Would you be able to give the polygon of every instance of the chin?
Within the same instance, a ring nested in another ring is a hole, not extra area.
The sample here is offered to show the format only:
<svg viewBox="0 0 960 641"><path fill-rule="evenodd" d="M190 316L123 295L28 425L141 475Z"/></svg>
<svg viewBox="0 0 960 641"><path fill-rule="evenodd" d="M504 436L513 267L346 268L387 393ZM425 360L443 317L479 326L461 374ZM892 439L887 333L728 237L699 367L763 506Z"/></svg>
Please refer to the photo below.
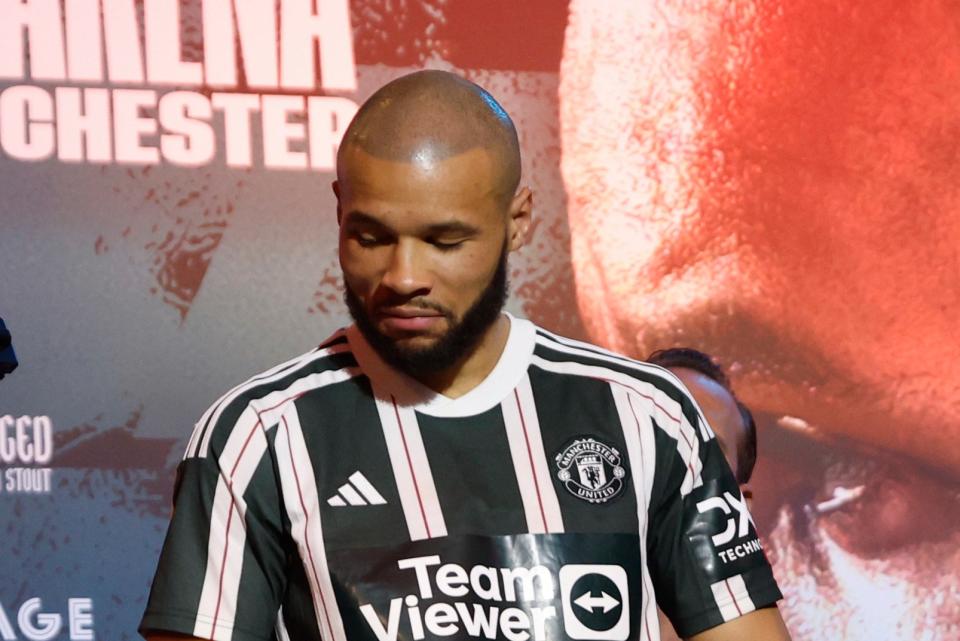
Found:
<svg viewBox="0 0 960 641"><path fill-rule="evenodd" d="M438 343L439 339L435 338L419 337L396 340L394 344L397 351L400 356L406 358L412 358L428 351Z"/></svg>
<svg viewBox="0 0 960 641"><path fill-rule="evenodd" d="M379 326L377 330L383 337L391 341L396 348L404 353L415 353L429 349L438 343L445 336L445 330L439 333L417 332L394 332Z"/></svg>

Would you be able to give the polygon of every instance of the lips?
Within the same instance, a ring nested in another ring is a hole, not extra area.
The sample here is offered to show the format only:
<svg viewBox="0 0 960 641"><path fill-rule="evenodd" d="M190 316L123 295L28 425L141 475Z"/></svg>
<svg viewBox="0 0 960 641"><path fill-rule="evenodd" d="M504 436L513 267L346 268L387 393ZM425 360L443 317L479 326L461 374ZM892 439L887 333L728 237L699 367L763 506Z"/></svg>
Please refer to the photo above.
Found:
<svg viewBox="0 0 960 641"><path fill-rule="evenodd" d="M430 330L443 320L444 316L438 311L417 307L392 307L379 310L377 314L384 328L389 331L405 333L416 333Z"/></svg>

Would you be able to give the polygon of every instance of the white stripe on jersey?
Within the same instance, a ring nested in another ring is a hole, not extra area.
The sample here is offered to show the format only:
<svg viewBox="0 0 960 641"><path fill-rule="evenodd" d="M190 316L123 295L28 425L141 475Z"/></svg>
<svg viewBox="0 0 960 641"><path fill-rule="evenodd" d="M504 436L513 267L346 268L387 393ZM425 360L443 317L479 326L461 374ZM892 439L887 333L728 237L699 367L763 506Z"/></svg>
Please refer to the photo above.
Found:
<svg viewBox="0 0 960 641"><path fill-rule="evenodd" d="M633 474L633 484L636 497L638 521L640 525L640 544L641 556L644 560L641 567L642 594L641 619L644 623L640 631L639 641L659 641L659 622L655 605L655 593L646 560L648 517L656 465L654 427L647 414L637 412L633 402L634 394L622 386L613 382L609 384L624 435L628 457Z"/></svg>
<svg viewBox="0 0 960 641"><path fill-rule="evenodd" d="M677 450L687 470L680 487L681 496L685 496L695 488L702 485L702 463L699 457L699 442L693 429L685 420L681 421L670 415L663 406L672 403L679 412L679 406L652 385L638 380L628 375L604 367L573 362L559 362L547 360L535 355L531 359L532 364L544 370L562 374L577 375L620 384L636 394L643 401L647 411L657 419L657 425L676 441Z"/></svg>
<svg viewBox="0 0 960 641"><path fill-rule="evenodd" d="M652 364L634 360L629 358L589 344L564 338L545 332L552 338L546 338L538 334L537 342L553 350L608 362L661 378L674 385L677 389L685 394L698 414L701 435L704 441L712 439L715 435L706 420L696 401L679 379L670 371ZM681 420L683 425L693 428L683 413L680 405L658 390L658 401L669 410L669 416L675 421Z"/></svg>
<svg viewBox="0 0 960 641"><path fill-rule="evenodd" d="M219 641L230 641L236 608L237 587L240 579L245 541L245 527L230 489L221 476L218 481L211 513L210 534L208 541L208 557L201 596L196 615L193 636Z"/></svg>
<svg viewBox="0 0 960 641"><path fill-rule="evenodd" d="M748 592L741 573L733 577L712 584L711 589L718 608L725 622L757 609Z"/></svg>
<svg viewBox="0 0 960 641"><path fill-rule="evenodd" d="M212 509L207 561L194 632L195 636L229 640L235 612L242 568L246 529L244 521L246 506L243 496L260 460L267 449L266 426L276 425L273 413L307 391L349 379L359 373L356 367L308 375L296 381L286 389L265 396L274 404L261 411L252 401L244 410L233 427L218 461L221 473L217 483ZM311 478L311 487L316 490Z"/></svg>
<svg viewBox="0 0 960 641"><path fill-rule="evenodd" d="M526 518L529 533L562 533L564 529L562 516L541 437L541 430L530 383L529 376L525 374L512 395L500 403L515 473Z"/></svg>
<svg viewBox="0 0 960 641"><path fill-rule="evenodd" d="M285 621L282 606L278 613L276 627L275 625L276 630L275 630L278 641L291 641Z"/></svg>
<svg viewBox="0 0 960 641"><path fill-rule="evenodd" d="M274 375L291 371L296 368L298 364L318 351L315 349L259 374L236 386L223 395L214 403L208 407L195 425L185 452L184 459L198 454L194 451L197 446L197 442L200 437L204 427L214 412L219 412L231 402L245 390L266 381ZM209 429L214 429L211 421Z"/></svg>
<svg viewBox="0 0 960 641"><path fill-rule="evenodd" d="M375 393L376 403L391 464L411 541L447 536L447 529L423 443L415 410L399 406L393 397L383 398L380 393Z"/></svg>
<svg viewBox="0 0 960 641"><path fill-rule="evenodd" d="M274 391L250 403L255 406L259 416L265 426L270 426L278 424L288 405L304 394L323 387L348 380L362 374L359 367L354 366L336 370L328 370L303 376L284 389Z"/></svg>
<svg viewBox="0 0 960 641"><path fill-rule="evenodd" d="M297 545L309 582L319 631L325 641L346 641L346 635L335 596L326 557L320 514L319 500L314 471L304 438L296 406L291 403L285 405L285 410L281 416L275 442L277 461L286 510L291 523L291 534Z"/></svg>
<svg viewBox="0 0 960 641"><path fill-rule="evenodd" d="M738 608L743 614L754 611L756 607L750 596L742 574L738 574L726 580L731 590Z"/></svg>
<svg viewBox="0 0 960 641"><path fill-rule="evenodd" d="M245 543L246 527L244 522L246 506L243 496L258 465L267 449L267 441L263 427L255 411L249 405L232 430L218 462L221 472L218 478L212 507L207 561L194 630L195 636L229 639L234 621Z"/></svg>
<svg viewBox="0 0 960 641"><path fill-rule="evenodd" d="M257 386L277 381L290 374L293 370L330 355L342 352L349 351L349 345L345 343L340 343L321 350L314 350L269 370L265 373L254 377L232 389L206 411L196 425L187 450L189 456L208 421L204 420L209 416L209 425L204 433L196 456L204 457L208 455L210 441L218 421L223 412L233 401L244 393ZM339 332L333 338L343 333Z"/></svg>
<svg viewBox="0 0 960 641"><path fill-rule="evenodd" d="M269 379L273 376L282 372L289 372L318 352L321 348L316 348L256 375L234 387L207 408L196 424L187 447L184 458L191 456L196 456L200 453L194 451L205 426L213 413L220 411L246 390ZM327 342L334 339L343 334L342 330L332 336ZM210 429L213 429L213 422L210 422Z"/></svg>

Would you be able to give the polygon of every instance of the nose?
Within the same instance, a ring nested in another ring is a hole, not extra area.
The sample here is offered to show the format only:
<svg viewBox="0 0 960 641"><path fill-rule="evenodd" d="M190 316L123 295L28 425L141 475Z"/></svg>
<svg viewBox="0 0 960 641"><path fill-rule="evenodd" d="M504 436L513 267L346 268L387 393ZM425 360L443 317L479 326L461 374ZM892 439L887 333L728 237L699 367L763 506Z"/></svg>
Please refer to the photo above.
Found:
<svg viewBox="0 0 960 641"><path fill-rule="evenodd" d="M394 245L388 266L381 280L382 286L405 298L411 298L429 293L431 289L431 281L423 252L418 249L416 240L400 238Z"/></svg>

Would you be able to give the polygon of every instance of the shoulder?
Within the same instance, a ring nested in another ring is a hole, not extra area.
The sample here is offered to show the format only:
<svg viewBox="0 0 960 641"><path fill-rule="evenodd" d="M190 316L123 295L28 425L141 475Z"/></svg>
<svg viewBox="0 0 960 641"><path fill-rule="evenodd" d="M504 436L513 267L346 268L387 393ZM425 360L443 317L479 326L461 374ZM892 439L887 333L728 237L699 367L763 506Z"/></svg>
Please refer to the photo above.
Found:
<svg viewBox="0 0 960 641"><path fill-rule="evenodd" d="M556 373L602 379L634 389L650 388L678 400L689 396L689 392L675 375L662 367L615 352L590 343L560 336L535 325L535 342L533 364Z"/></svg>
<svg viewBox="0 0 960 641"><path fill-rule="evenodd" d="M322 384L333 383L353 377L357 370L357 363L352 353L344 330L339 330L317 347L248 378L222 395L207 408L195 425L184 458L206 457L213 446L217 451L241 422L263 422L265 413L280 410L285 403Z"/></svg>
<svg viewBox="0 0 960 641"><path fill-rule="evenodd" d="M675 375L664 368L617 353L592 344L563 337L537 327L535 345L531 365L556 375L576 377L603 381L609 384L615 396L622 395L634 400L627 402L631 409L649 416L671 442L684 441L692 447L695 440L709 441L713 435L692 395Z"/></svg>

